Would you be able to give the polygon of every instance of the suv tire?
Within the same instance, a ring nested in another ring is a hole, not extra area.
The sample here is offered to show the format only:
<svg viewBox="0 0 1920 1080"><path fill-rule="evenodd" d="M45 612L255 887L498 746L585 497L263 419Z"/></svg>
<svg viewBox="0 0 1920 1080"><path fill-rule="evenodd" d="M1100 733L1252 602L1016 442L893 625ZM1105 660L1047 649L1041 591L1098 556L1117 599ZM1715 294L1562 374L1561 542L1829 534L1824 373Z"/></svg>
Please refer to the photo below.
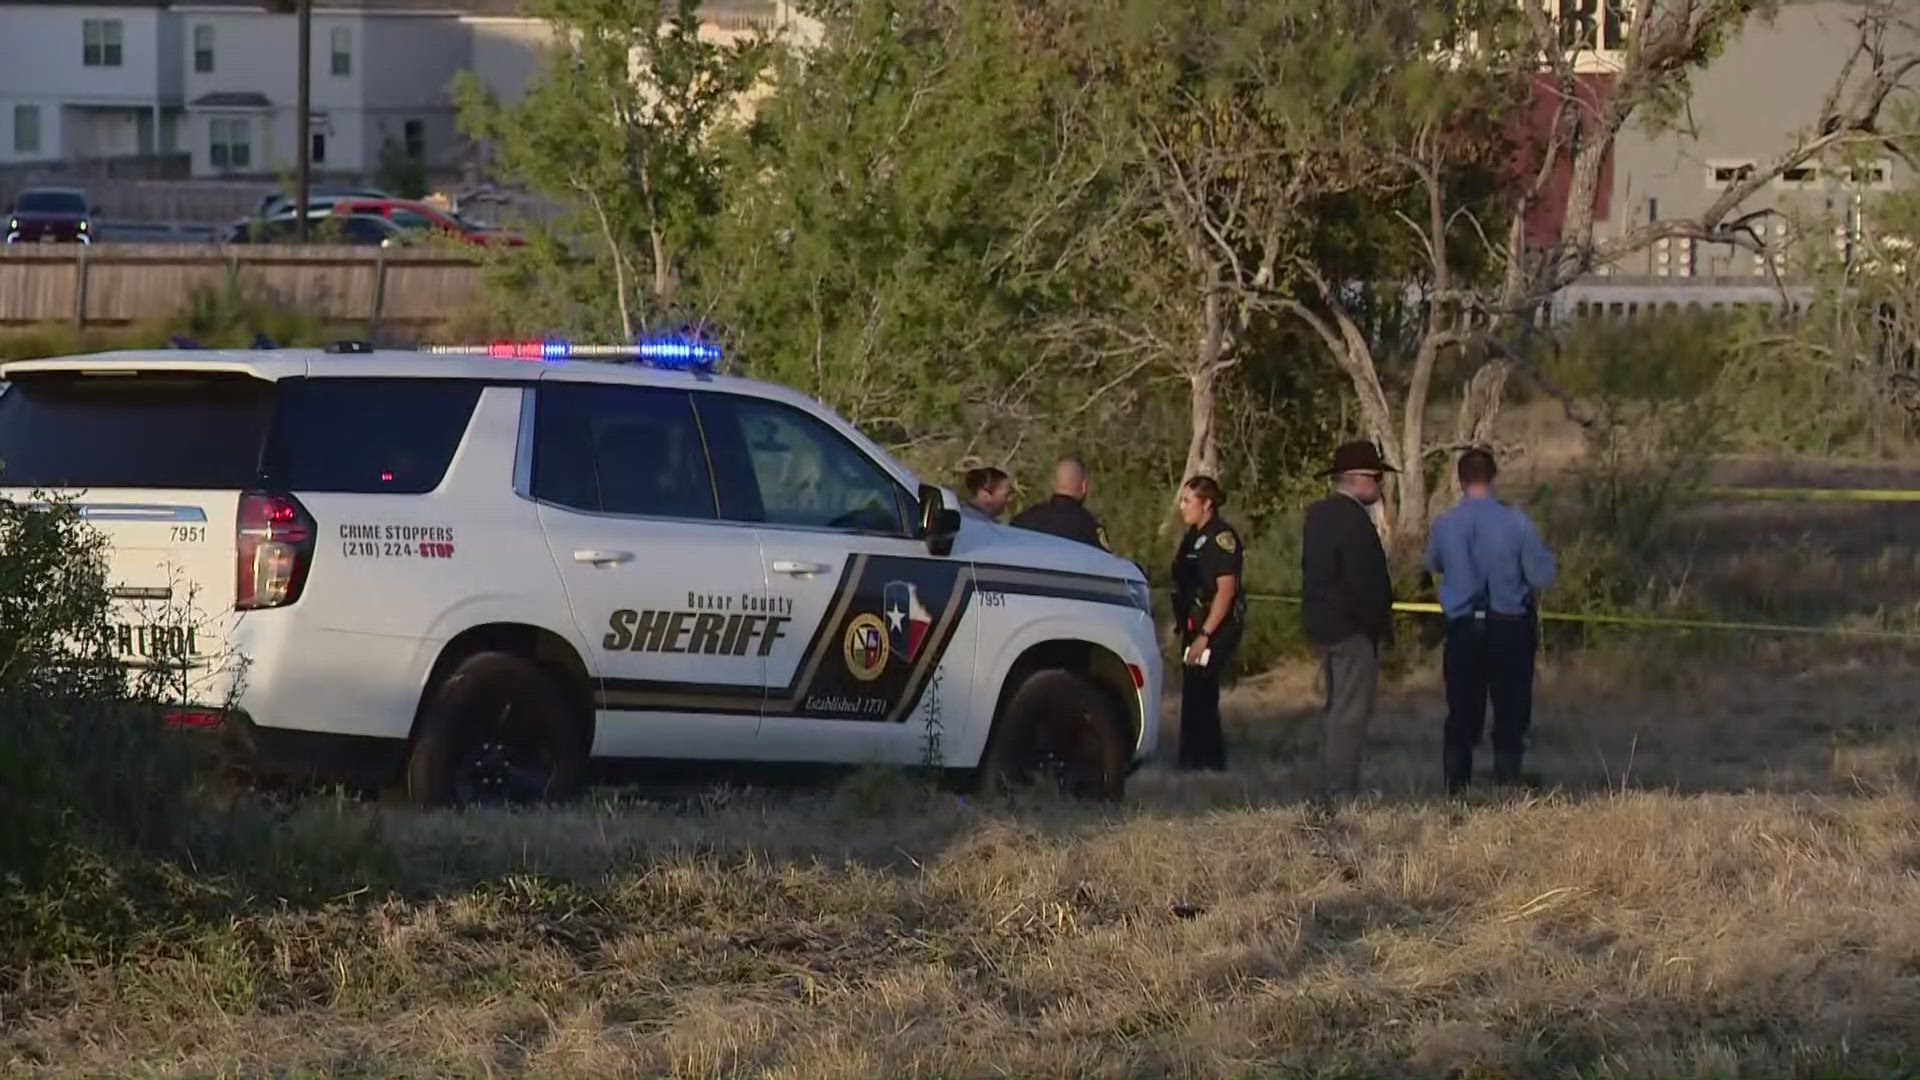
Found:
<svg viewBox="0 0 1920 1080"><path fill-rule="evenodd" d="M566 800L578 792L586 758L581 726L562 691L545 671L531 661L507 652L480 652L466 658L431 691L407 765L406 786L409 801L425 805L480 803L511 804Z"/></svg>
<svg viewBox="0 0 1920 1080"><path fill-rule="evenodd" d="M1127 773L1128 751L1113 702L1081 676L1067 670L1051 669L1028 675L1013 695L989 739L980 767L980 788L987 792L1000 792L1035 779L1051 783L1063 793L1078 798L1113 800L1121 796Z"/></svg>

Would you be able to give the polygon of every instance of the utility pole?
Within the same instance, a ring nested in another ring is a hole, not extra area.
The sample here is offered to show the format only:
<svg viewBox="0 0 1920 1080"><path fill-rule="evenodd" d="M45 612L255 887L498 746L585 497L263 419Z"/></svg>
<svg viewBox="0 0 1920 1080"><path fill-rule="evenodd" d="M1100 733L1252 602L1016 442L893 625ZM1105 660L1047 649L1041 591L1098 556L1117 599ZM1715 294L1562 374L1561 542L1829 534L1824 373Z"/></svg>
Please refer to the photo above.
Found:
<svg viewBox="0 0 1920 1080"><path fill-rule="evenodd" d="M308 240L308 206L310 190L311 150L310 118L311 48L311 0L298 0L298 50L297 133L298 177L295 203L296 213L296 239L303 244Z"/></svg>

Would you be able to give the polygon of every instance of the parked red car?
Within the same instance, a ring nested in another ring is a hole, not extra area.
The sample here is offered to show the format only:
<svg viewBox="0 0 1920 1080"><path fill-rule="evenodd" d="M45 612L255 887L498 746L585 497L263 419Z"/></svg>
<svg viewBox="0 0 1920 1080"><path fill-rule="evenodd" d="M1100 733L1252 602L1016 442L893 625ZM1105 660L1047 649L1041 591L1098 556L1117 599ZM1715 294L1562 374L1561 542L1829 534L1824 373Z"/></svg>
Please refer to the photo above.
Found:
<svg viewBox="0 0 1920 1080"><path fill-rule="evenodd" d="M333 204L333 213L341 215L367 215L384 217L403 230L439 233L452 236L470 244L524 246L525 239L512 232L480 226L425 202L397 199L340 199Z"/></svg>

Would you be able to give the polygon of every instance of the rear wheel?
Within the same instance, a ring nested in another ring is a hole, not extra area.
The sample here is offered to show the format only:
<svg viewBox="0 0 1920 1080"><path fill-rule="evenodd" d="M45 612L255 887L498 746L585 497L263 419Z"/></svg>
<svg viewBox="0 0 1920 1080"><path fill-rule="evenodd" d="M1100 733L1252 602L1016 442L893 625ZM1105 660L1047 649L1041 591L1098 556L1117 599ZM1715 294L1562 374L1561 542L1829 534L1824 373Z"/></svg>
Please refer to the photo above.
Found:
<svg viewBox="0 0 1920 1080"><path fill-rule="evenodd" d="M586 761L581 726L556 682L534 662L506 652L482 652L465 659L431 693L407 767L406 781L408 801L426 805L471 804L515 805L568 799L577 793Z"/></svg>
<svg viewBox="0 0 1920 1080"><path fill-rule="evenodd" d="M1076 798L1107 800L1120 798L1126 779L1128 750L1116 709L1111 700L1079 674L1054 668L1029 675L1014 693L988 742L979 770L982 790L999 792L1027 783L1043 783Z"/></svg>

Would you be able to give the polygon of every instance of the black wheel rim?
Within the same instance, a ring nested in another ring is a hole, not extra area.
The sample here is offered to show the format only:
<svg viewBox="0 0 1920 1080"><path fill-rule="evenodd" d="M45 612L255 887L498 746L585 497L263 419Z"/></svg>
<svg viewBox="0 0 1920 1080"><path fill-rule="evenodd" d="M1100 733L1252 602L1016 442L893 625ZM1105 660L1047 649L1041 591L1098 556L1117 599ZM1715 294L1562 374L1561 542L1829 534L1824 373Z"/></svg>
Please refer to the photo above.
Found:
<svg viewBox="0 0 1920 1080"><path fill-rule="evenodd" d="M1096 717L1081 709L1062 709L1051 713L1035 727L1031 771L1043 782L1070 796L1083 797L1104 790Z"/></svg>
<svg viewBox="0 0 1920 1080"><path fill-rule="evenodd" d="M457 754L453 789L457 802L484 805L513 805L540 801L549 794L554 774L555 752L543 728L534 718L537 714L526 702L510 698L495 704L473 708L462 729L468 733Z"/></svg>

